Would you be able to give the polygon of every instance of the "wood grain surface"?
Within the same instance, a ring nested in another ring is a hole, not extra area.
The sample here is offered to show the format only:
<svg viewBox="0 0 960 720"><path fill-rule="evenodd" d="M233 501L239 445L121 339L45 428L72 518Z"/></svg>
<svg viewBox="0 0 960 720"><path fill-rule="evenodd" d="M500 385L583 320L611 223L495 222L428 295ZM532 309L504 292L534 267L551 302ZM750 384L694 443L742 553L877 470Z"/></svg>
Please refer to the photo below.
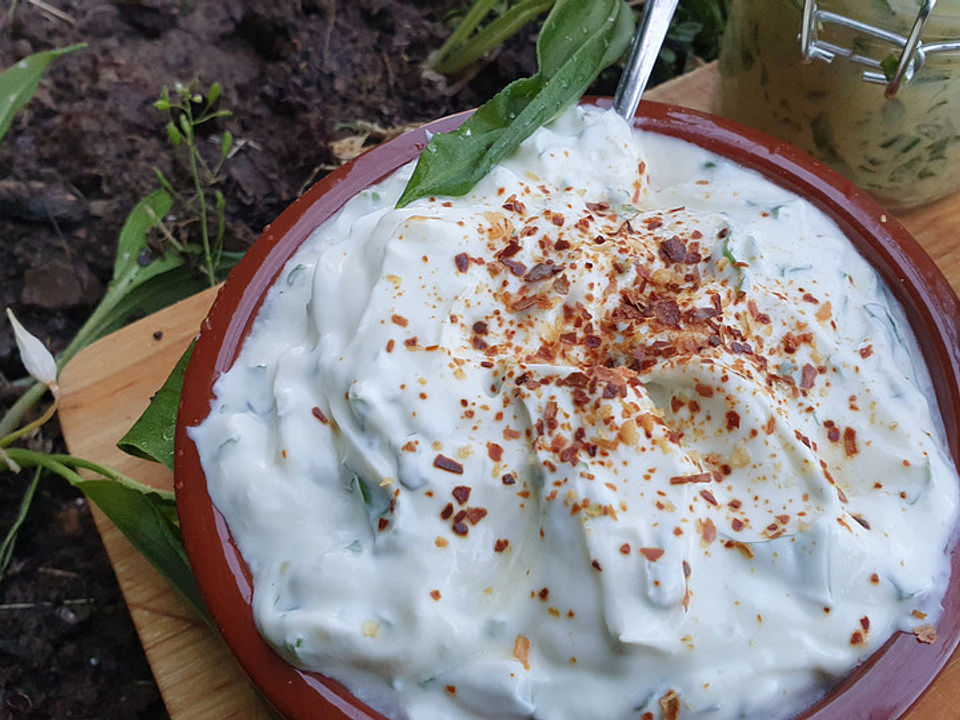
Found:
<svg viewBox="0 0 960 720"><path fill-rule="evenodd" d="M112 334L79 353L62 371L60 421L70 452L112 467L155 487L172 488L172 474L164 467L124 455L115 444L137 419L193 337L215 296L216 289L203 292ZM108 520L95 510L97 524L153 671L172 720L216 720L269 718L245 677L221 641L210 632ZM945 273L955 290L960 290L960 194L900 218ZM956 652L945 670L903 720L957 720L960 716L960 653ZM714 63L651 90L645 97L709 111L718 81Z"/></svg>

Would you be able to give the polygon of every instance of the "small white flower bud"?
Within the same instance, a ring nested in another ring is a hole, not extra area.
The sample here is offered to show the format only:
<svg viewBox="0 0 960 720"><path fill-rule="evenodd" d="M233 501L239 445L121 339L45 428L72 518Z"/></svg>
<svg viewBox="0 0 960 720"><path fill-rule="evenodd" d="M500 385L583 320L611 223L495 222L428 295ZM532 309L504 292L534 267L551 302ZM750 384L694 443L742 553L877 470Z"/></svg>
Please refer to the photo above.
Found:
<svg viewBox="0 0 960 720"><path fill-rule="evenodd" d="M11 310L7 307L7 314L13 328L16 341L23 364L30 375L52 389L57 385L57 370L55 358L39 339L27 331L16 318Z"/></svg>

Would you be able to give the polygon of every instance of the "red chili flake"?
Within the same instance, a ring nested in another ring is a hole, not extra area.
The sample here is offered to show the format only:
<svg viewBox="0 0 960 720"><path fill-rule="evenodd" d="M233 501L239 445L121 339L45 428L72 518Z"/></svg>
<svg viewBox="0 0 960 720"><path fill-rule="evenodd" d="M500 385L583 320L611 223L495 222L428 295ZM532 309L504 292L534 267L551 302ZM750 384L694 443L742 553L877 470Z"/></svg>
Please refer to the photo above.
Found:
<svg viewBox="0 0 960 720"><path fill-rule="evenodd" d="M563 215L558 213L554 213L551 218L551 222L555 225L559 227L563 226L565 219Z"/></svg>
<svg viewBox="0 0 960 720"><path fill-rule="evenodd" d="M433 466L439 469L445 470L452 473L459 474L463 474L463 465L439 453L434 460Z"/></svg>
<svg viewBox="0 0 960 720"><path fill-rule="evenodd" d="M864 631L869 631L870 626L870 622L869 617L865 616L859 619L860 624Z"/></svg>
<svg viewBox="0 0 960 720"><path fill-rule="evenodd" d="M412 348L416 346L418 341L416 336L405 340L403 342L404 345L409 348Z"/></svg>
<svg viewBox="0 0 960 720"><path fill-rule="evenodd" d="M873 350L872 345L868 345L858 351L862 358L865 359L869 357L873 354Z"/></svg>
<svg viewBox="0 0 960 720"><path fill-rule="evenodd" d="M659 251L660 256L667 262L683 262L686 257L686 245L678 236L674 236L660 244Z"/></svg>
<svg viewBox="0 0 960 720"><path fill-rule="evenodd" d="M465 253L459 253L454 258L456 266L458 271L463 272L467 272L469 265L469 256Z"/></svg>
<svg viewBox="0 0 960 720"><path fill-rule="evenodd" d="M661 709L663 720L679 720L681 708L679 697L675 690L670 690L657 700Z"/></svg>
<svg viewBox="0 0 960 720"><path fill-rule="evenodd" d="M602 342L600 337L596 335L587 335L584 340L585 344L588 348L596 348L601 346Z"/></svg>
<svg viewBox="0 0 960 720"><path fill-rule="evenodd" d="M870 523L866 519L859 515L855 514L851 514L851 517L859 524L866 529L869 530L871 529Z"/></svg>
<svg viewBox="0 0 960 720"><path fill-rule="evenodd" d="M689 564L686 560L682 560L682 570L685 578L689 578L691 574L691 568Z"/></svg>
<svg viewBox="0 0 960 720"><path fill-rule="evenodd" d="M713 396L714 391L712 387L698 382L695 386L695 390L697 394L703 397L709 398Z"/></svg>
<svg viewBox="0 0 960 720"><path fill-rule="evenodd" d="M809 293L805 293L802 298L806 302L814 304L819 304L819 300L810 294Z"/></svg>
<svg viewBox="0 0 960 720"><path fill-rule="evenodd" d="M589 383L589 378L583 372L572 372L556 384L561 385L565 385L575 387L586 387Z"/></svg>
<svg viewBox="0 0 960 720"><path fill-rule="evenodd" d="M734 531L740 532L744 528L744 523L740 519L734 518L731 522L731 526Z"/></svg>
<svg viewBox="0 0 960 720"><path fill-rule="evenodd" d="M853 632L850 639L850 644L855 646L864 644L865 640L864 636L862 632L858 630Z"/></svg>
<svg viewBox="0 0 960 720"><path fill-rule="evenodd" d="M726 411L726 422L727 430L731 431L740 427L740 418L739 414L735 411Z"/></svg>
<svg viewBox="0 0 960 720"><path fill-rule="evenodd" d="M812 388L817 375L817 371L815 367L808 363L803 366L802 371L802 375L800 385L802 389L808 390Z"/></svg>
<svg viewBox="0 0 960 720"><path fill-rule="evenodd" d="M562 275L554 280L552 287L558 294L565 295L569 291L570 287L570 283L566 276Z"/></svg>
<svg viewBox="0 0 960 720"><path fill-rule="evenodd" d="M652 307L654 314L662 324L670 326L678 326L680 319L680 311L676 302L671 299L661 299L653 302Z"/></svg>
<svg viewBox="0 0 960 720"><path fill-rule="evenodd" d="M468 500L471 493L471 487L459 485L453 488L452 493L453 496L460 505L464 505Z"/></svg>
<svg viewBox="0 0 960 720"><path fill-rule="evenodd" d="M589 211L599 213L605 211L609 209L609 204L605 202L587 202L586 206Z"/></svg>
<svg viewBox="0 0 960 720"><path fill-rule="evenodd" d="M701 490L699 494L709 503L715 506L718 506L718 503L714 495L708 490L704 489L705 490Z"/></svg>
<svg viewBox="0 0 960 720"><path fill-rule="evenodd" d="M386 351L390 354L393 350L395 345L395 341L391 338L386 344Z"/></svg>
<svg viewBox="0 0 960 720"><path fill-rule="evenodd" d="M466 518L472 525L476 525L489 513L485 508L471 507L466 509Z"/></svg>
<svg viewBox="0 0 960 720"><path fill-rule="evenodd" d="M549 590L547 587L543 587L538 594L540 600L545 601L549 598Z"/></svg>
<svg viewBox="0 0 960 720"><path fill-rule="evenodd" d="M913 631L919 643L932 644L937 641L937 634L935 628L929 624L925 624L914 628Z"/></svg>
<svg viewBox="0 0 960 720"><path fill-rule="evenodd" d="M629 555L631 550L629 543L623 543L620 547L619 549L621 553L625 555Z"/></svg>
<svg viewBox="0 0 960 720"><path fill-rule="evenodd" d="M733 353L740 354L752 354L752 348L750 344L746 343L732 342L730 348Z"/></svg>
<svg viewBox="0 0 960 720"><path fill-rule="evenodd" d="M507 258L500 258L500 262L508 268L517 277L523 276L527 269L525 264L521 262L511 260Z"/></svg>
<svg viewBox="0 0 960 720"><path fill-rule="evenodd" d="M457 512L457 513L453 518L453 523L459 523L463 521L463 520L467 518L467 510L464 509Z"/></svg>
<svg viewBox="0 0 960 720"><path fill-rule="evenodd" d="M494 546L494 551L499 553L505 551L509 545L509 539L497 539Z"/></svg>
<svg viewBox="0 0 960 720"><path fill-rule="evenodd" d="M704 543L709 544L715 540L717 536L717 531L712 519L708 518L700 523L700 533Z"/></svg>
<svg viewBox="0 0 960 720"><path fill-rule="evenodd" d="M462 522L455 522L452 526L453 532L461 536L464 536L468 534L469 530L468 526Z"/></svg>
<svg viewBox="0 0 960 720"><path fill-rule="evenodd" d="M675 485L691 483L709 483L713 478L712 473L708 472L702 473L670 477L670 485Z"/></svg>
<svg viewBox="0 0 960 720"><path fill-rule="evenodd" d="M327 424L329 421L325 415L320 408L316 406L312 408L312 415L322 423Z"/></svg>
<svg viewBox="0 0 960 720"><path fill-rule="evenodd" d="M444 688L448 694L455 695L456 693L456 687L453 685L448 685Z"/></svg>
<svg viewBox="0 0 960 720"><path fill-rule="evenodd" d="M591 564L598 572L602 572L602 568L600 564L597 560L594 559Z"/></svg>
<svg viewBox="0 0 960 720"><path fill-rule="evenodd" d="M572 245L566 240L562 239L558 239L554 245L556 250L561 251L569 249Z"/></svg>
<svg viewBox="0 0 960 720"><path fill-rule="evenodd" d="M583 405L587 404L590 400L590 396L583 390L579 388L575 388L573 394L573 398L572 398L574 405Z"/></svg>
<svg viewBox="0 0 960 720"><path fill-rule="evenodd" d="M644 221L645 227L649 230L653 230L658 228L662 226L664 221L659 217L654 218L650 218Z"/></svg>
<svg viewBox="0 0 960 720"><path fill-rule="evenodd" d="M840 442L841 433L839 428L835 426L831 426L827 428L827 432L828 440L834 443Z"/></svg>
<svg viewBox="0 0 960 720"><path fill-rule="evenodd" d="M471 344L475 349L480 350L485 350L490 346L483 339L478 336L473 336L471 339Z"/></svg>
<svg viewBox="0 0 960 720"><path fill-rule="evenodd" d="M487 443L488 455L493 462L498 462L502 459L503 449L499 444L491 442Z"/></svg>
<svg viewBox="0 0 960 720"><path fill-rule="evenodd" d="M525 208L524 204L516 199L516 195L514 194L509 197L506 202L502 205L503 209L521 214L521 215L525 213Z"/></svg>
<svg viewBox="0 0 960 720"><path fill-rule="evenodd" d="M523 278L525 282L534 282L549 278L561 272L565 269L565 265L558 265L549 261L536 264Z"/></svg>
<svg viewBox="0 0 960 720"><path fill-rule="evenodd" d="M650 547L641 547L638 552L651 562L655 562L666 553L663 549Z"/></svg>
<svg viewBox="0 0 960 720"><path fill-rule="evenodd" d="M516 478L511 472L506 474L501 477L502 484L507 485L512 485L516 483Z"/></svg>
<svg viewBox="0 0 960 720"><path fill-rule="evenodd" d="M880 579L878 574L876 573L872 573L870 577L870 582L875 585L880 583Z"/></svg>
<svg viewBox="0 0 960 720"><path fill-rule="evenodd" d="M764 427L764 430L767 435L773 434L775 427L776 420L774 416L771 416Z"/></svg>
<svg viewBox="0 0 960 720"><path fill-rule="evenodd" d="M435 601L439 601L441 598L441 594L439 590L435 589L430 591L430 597Z"/></svg>
<svg viewBox="0 0 960 720"><path fill-rule="evenodd" d="M452 516L454 509L452 503L447 503L441 512L440 516L443 520L447 520Z"/></svg>
<svg viewBox="0 0 960 720"><path fill-rule="evenodd" d="M391 321L395 324L402 327L408 327L409 322L406 318L402 316L394 313L391 317Z"/></svg>
<svg viewBox="0 0 960 720"><path fill-rule="evenodd" d="M856 438L856 431L851 427L845 427L843 435L844 449L847 456L852 457L858 453L858 448Z"/></svg>
<svg viewBox="0 0 960 720"><path fill-rule="evenodd" d="M382 517L378 521L378 527L379 531L383 531L387 528L389 524L389 519Z"/></svg>
<svg viewBox="0 0 960 720"><path fill-rule="evenodd" d="M478 321L473 324L472 328L473 332L479 335L486 335L488 332L488 327L486 323L482 321Z"/></svg>
<svg viewBox="0 0 960 720"><path fill-rule="evenodd" d="M690 316L693 320L704 320L718 316L722 313L714 308L710 307L703 308L695 308Z"/></svg>

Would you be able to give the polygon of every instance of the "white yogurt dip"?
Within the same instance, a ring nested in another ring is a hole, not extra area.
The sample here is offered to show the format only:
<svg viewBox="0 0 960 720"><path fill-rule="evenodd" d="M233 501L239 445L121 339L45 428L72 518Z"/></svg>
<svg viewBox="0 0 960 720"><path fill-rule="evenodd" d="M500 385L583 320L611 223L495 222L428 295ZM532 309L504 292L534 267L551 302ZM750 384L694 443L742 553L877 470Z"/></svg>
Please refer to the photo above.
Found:
<svg viewBox="0 0 960 720"><path fill-rule="evenodd" d="M536 133L464 198L424 199L394 210L412 166L357 196L304 244L273 286L235 365L219 379L209 417L190 433L198 447L212 499L224 516L254 578L254 614L261 633L290 663L327 674L391 718L538 718L546 720L786 718L802 708L897 631L935 622L949 573L947 553L957 507L957 475L946 452L926 370L902 310L836 225L812 205L738 165L679 140L633 131L613 113L575 108Z"/></svg>

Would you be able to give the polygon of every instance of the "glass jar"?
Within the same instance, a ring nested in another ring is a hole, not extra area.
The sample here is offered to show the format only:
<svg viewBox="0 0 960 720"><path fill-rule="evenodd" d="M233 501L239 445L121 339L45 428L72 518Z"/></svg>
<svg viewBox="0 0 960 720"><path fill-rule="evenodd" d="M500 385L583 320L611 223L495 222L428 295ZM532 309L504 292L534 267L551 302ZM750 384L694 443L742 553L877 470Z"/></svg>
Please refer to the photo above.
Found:
<svg viewBox="0 0 960 720"><path fill-rule="evenodd" d="M886 97L884 85L864 81L865 65L839 54L830 64L817 58L803 63L799 38L803 19L803 0L732 0L720 58L721 89L718 113L777 136L811 153L854 181L892 210L902 210L928 203L960 187L960 47L928 53L912 78L900 85L893 97ZM920 8L920 0L824 0L818 3L821 9L863 22L906 38L914 25ZM901 49L887 40L832 22L817 25L820 38L864 58L883 60L883 71L874 67L881 80L895 69ZM922 31L922 45L960 40L960 0L939 0Z"/></svg>

